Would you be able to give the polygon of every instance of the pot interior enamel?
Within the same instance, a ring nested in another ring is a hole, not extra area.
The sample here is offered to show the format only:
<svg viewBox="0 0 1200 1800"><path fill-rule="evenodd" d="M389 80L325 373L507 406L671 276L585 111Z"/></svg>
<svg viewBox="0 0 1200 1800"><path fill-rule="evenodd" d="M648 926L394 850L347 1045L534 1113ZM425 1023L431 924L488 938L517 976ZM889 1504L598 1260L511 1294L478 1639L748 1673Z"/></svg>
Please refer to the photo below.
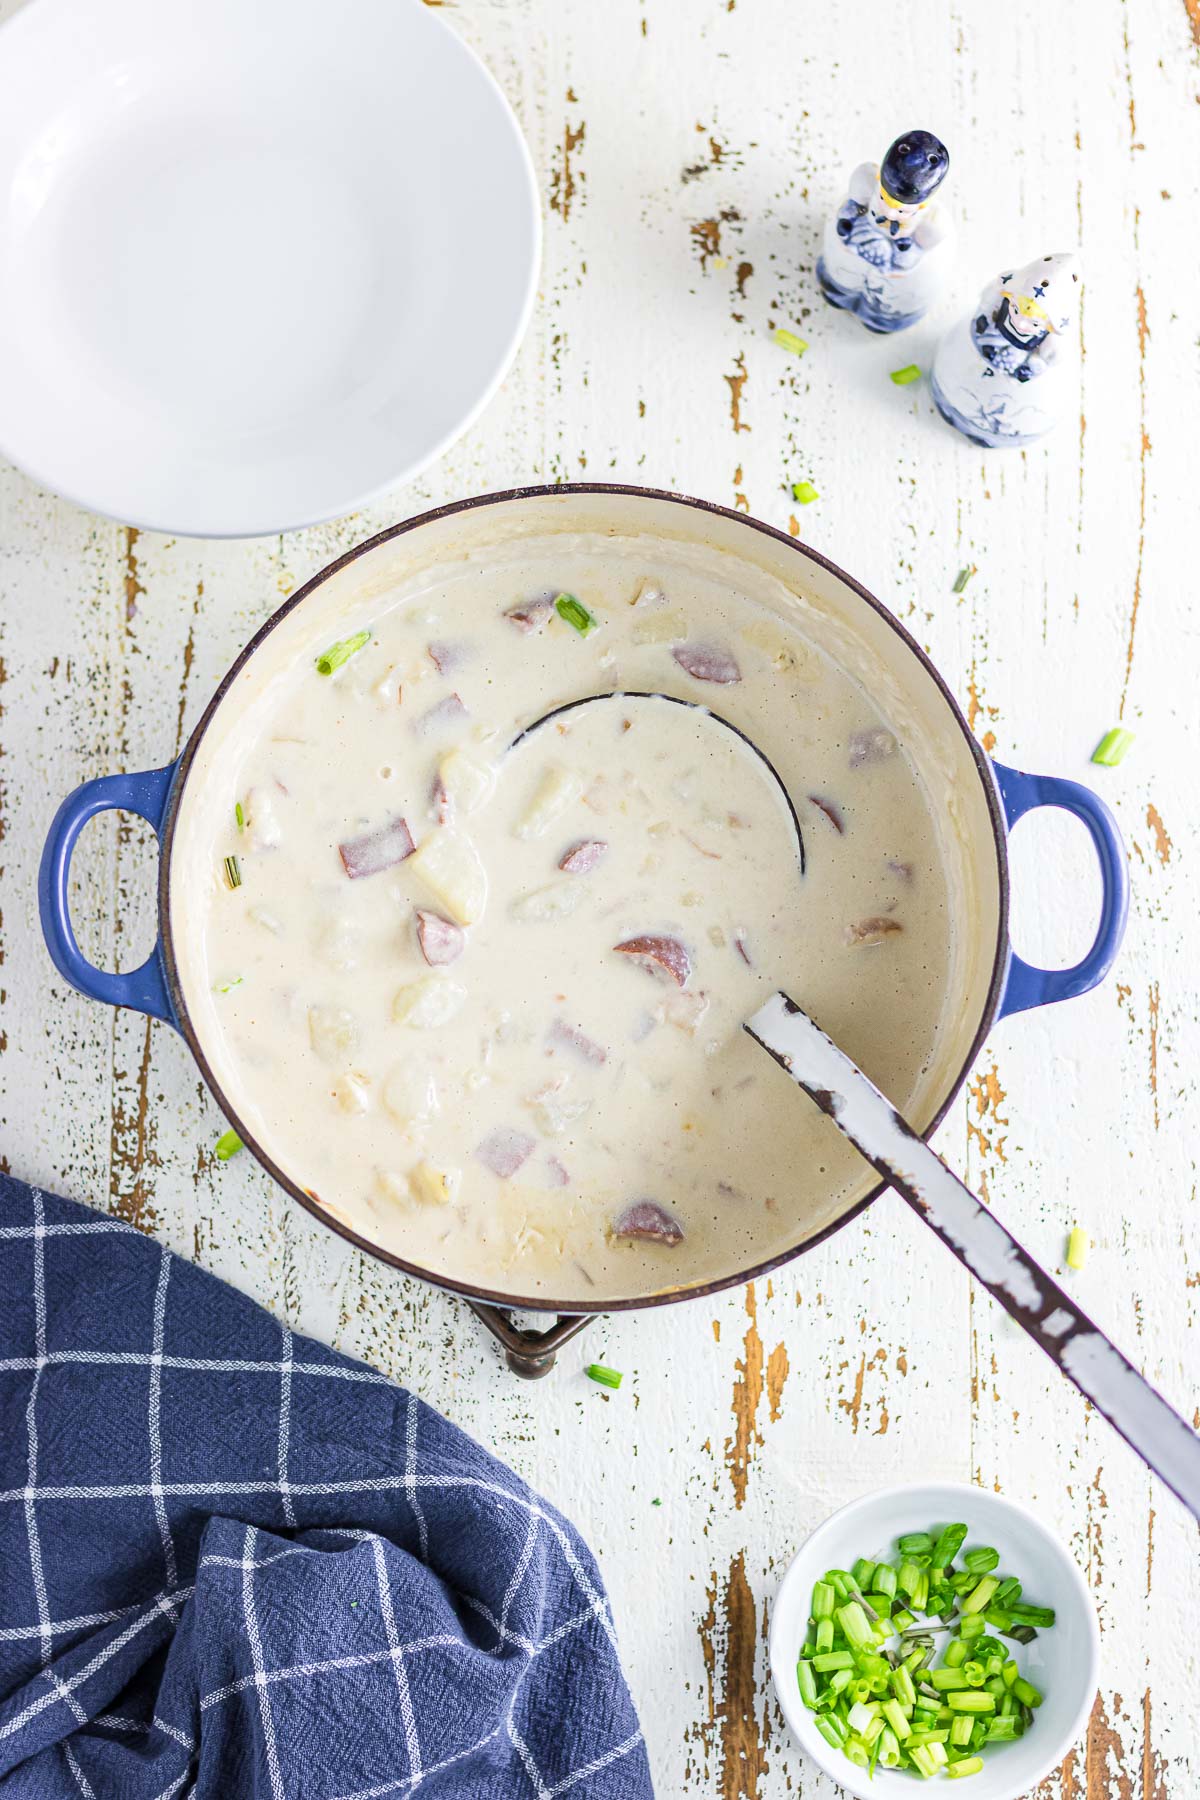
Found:
<svg viewBox="0 0 1200 1800"><path fill-rule="evenodd" d="M449 508L397 528L334 564L299 593L263 628L224 681L187 748L172 801L162 869L163 951L181 1026L225 1115L276 1179L324 1222L378 1256L442 1286L514 1307L581 1312L674 1299L744 1280L794 1255L861 1207L879 1185L826 1120L818 1174L807 1168L791 1192L710 1236L684 1266L668 1249L605 1261L598 1279L564 1260L561 1271L536 1283L504 1256L464 1257L449 1238L444 1254L428 1234L406 1242L402 1225L378 1229L336 1207L263 1125L222 1027L220 1001L205 953L206 909L220 902L215 878L244 759L300 666L311 668L314 654L412 593L528 560L532 548L550 570L558 546L565 560L593 554L714 579L796 623L800 632L858 685L905 751L924 794L945 878L944 996L911 1072L910 1091L892 1096L923 1133L934 1126L959 1088L995 1013L1004 958L1007 882L1003 834L993 782L965 721L927 659L891 616L844 575L790 539L737 514L641 489L584 488L516 492ZM776 1103L782 1112L807 1105L781 1077Z"/></svg>

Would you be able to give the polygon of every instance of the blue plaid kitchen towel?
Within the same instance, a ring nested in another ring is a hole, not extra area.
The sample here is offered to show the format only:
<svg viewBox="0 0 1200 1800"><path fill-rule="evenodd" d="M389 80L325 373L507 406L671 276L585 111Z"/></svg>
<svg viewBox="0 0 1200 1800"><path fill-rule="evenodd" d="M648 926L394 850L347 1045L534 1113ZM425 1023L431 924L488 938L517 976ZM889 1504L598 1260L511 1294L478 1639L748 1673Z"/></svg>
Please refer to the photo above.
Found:
<svg viewBox="0 0 1200 1800"><path fill-rule="evenodd" d="M652 1790L638 1722L619 1665L610 1608L593 1558L572 1527L470 1438L376 1372L289 1331L247 1299L118 1221L0 1175L0 1795L32 1800L249 1800L363 1800L417 1794L424 1800L647 1800Z"/></svg>

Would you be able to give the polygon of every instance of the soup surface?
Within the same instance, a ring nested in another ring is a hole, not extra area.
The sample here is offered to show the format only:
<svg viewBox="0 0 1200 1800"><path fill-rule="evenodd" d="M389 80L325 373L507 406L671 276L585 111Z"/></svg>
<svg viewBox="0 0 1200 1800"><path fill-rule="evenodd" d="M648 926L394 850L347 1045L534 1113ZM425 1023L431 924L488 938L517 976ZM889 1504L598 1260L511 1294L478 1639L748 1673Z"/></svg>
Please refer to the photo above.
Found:
<svg viewBox="0 0 1200 1800"><path fill-rule="evenodd" d="M438 1275L536 1298L597 1300L694 1284L783 1251L864 1188L863 1165L741 1027L742 1020L778 985L790 992L902 1107L910 1105L931 1059L952 976L950 910L934 812L905 750L866 693L807 636L802 614L756 602L712 572L628 546L564 542L376 595L270 682L239 748L203 907L201 971L218 1025L221 1075L243 1122L294 1181L362 1235Z"/></svg>

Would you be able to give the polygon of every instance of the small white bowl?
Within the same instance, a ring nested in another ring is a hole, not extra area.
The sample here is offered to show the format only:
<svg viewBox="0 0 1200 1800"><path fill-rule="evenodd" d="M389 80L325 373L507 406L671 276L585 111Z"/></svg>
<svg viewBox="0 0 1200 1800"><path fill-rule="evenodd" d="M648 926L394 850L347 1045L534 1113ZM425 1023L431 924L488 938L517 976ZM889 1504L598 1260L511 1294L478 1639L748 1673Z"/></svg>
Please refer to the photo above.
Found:
<svg viewBox="0 0 1200 1800"><path fill-rule="evenodd" d="M1054 1770L1085 1728L1098 1687L1099 1631L1091 1595L1073 1559L1032 1513L1012 1501L979 1488L951 1483L892 1487L848 1503L814 1531L788 1565L771 1614L769 1653L774 1686L784 1715L807 1755L856 1800L898 1800L927 1787L913 1772L876 1769L872 1780L825 1741L800 1697L795 1668L807 1630L813 1585L828 1567L850 1569L859 1557L894 1560L897 1536L960 1520L968 1525L967 1545L989 1544L999 1550L1002 1570L1020 1578L1028 1602L1054 1607L1057 1623L1027 1646L1012 1646L1023 1673L1046 1697L1025 1737L985 1753L983 1771L960 1782L945 1782L945 1791L975 1800L1019 1800Z"/></svg>
<svg viewBox="0 0 1200 1800"><path fill-rule="evenodd" d="M420 0L103 0L35 0L0 31L0 452L69 499L132 524L199 536L269 534L342 514L422 470L470 425L501 381L530 317L540 251L540 209L531 161L513 115L495 82L460 37Z"/></svg>

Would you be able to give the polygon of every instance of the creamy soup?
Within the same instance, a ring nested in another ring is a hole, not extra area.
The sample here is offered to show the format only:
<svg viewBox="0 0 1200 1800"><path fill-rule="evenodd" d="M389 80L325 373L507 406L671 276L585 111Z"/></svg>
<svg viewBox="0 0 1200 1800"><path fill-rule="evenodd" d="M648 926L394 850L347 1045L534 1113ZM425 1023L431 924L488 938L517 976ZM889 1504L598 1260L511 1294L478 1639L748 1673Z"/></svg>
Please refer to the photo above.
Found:
<svg viewBox="0 0 1200 1800"><path fill-rule="evenodd" d="M694 1284L798 1239L814 1206L862 1188L862 1165L740 1026L775 986L790 991L902 1107L922 1084L945 1008L952 962L947 886L928 794L872 698L787 616L683 560L567 543L376 595L274 679L229 770L227 827L212 852L199 965L219 1023L223 1077L245 1125L296 1183L363 1236L437 1274L533 1296L593 1298Z"/></svg>

